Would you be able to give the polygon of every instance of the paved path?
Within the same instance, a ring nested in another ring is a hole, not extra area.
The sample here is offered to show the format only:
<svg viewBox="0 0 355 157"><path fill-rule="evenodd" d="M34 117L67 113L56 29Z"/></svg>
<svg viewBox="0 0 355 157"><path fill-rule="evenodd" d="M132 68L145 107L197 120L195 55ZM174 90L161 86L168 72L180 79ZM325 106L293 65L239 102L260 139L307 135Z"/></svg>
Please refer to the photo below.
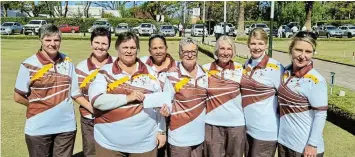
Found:
<svg viewBox="0 0 355 157"><path fill-rule="evenodd" d="M328 62L315 59L314 60L314 66L317 71L321 73L322 76L326 79L329 84L330 82L330 72L335 72L335 84L339 86L345 87L350 89L355 90L355 67L352 67L344 65L333 63ZM289 54L284 53L276 51L273 51L273 58L277 60L285 66L289 64L291 59ZM241 56L242 55L248 55L250 56L248 47L245 45L236 43L237 52L239 52ZM205 39L205 43L209 43L209 44L214 46L215 44L215 40L213 37L209 37ZM201 41L201 37L197 38L195 39Z"/></svg>

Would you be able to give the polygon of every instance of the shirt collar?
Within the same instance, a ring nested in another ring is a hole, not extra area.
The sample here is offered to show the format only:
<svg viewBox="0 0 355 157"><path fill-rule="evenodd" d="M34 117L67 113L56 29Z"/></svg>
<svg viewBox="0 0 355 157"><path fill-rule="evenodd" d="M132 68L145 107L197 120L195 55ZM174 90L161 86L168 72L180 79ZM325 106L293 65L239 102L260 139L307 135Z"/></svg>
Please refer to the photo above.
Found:
<svg viewBox="0 0 355 157"><path fill-rule="evenodd" d="M234 62L233 61L229 61L226 67L224 68L222 68L222 67L218 65L218 60L214 60L216 61L212 62L210 69L210 70L214 70L225 69L234 70L235 69L234 64Z"/></svg>
<svg viewBox="0 0 355 157"><path fill-rule="evenodd" d="M87 60L87 63L89 71L97 69L96 65L93 63L91 59L92 59L93 55L93 52ZM108 59L106 63L107 64L109 64L113 62L112 55L111 57L108 53Z"/></svg>
<svg viewBox="0 0 355 157"><path fill-rule="evenodd" d="M266 54L265 54L261 57L257 59L261 59L257 65L256 64L255 68L264 69L266 66L268 62L269 58L270 57ZM248 64L249 66L252 62L252 58L250 58L248 62Z"/></svg>
<svg viewBox="0 0 355 157"><path fill-rule="evenodd" d="M137 58L136 61L137 65L138 63L136 71L132 76L136 74L149 74L149 72L146 66L142 61L141 63L141 60ZM113 62L112 69L113 74L118 75L116 74L121 74L123 70L120 68L118 64L119 58L118 58Z"/></svg>
<svg viewBox="0 0 355 157"><path fill-rule="evenodd" d="M171 56L170 53L169 55L168 53L166 57L170 59L170 62L167 68L162 69L160 72L165 72L167 71L171 68L176 66L175 61ZM153 67L154 66L153 61L153 57L151 56L149 56L146 62L146 64L150 66L151 67Z"/></svg>
<svg viewBox="0 0 355 157"><path fill-rule="evenodd" d="M47 53L43 51L38 51L36 54L36 56L40 62L40 63L44 65L52 63L58 63L64 60L63 55L62 55L58 52L56 57L54 61L48 57L43 54L43 53Z"/></svg>
<svg viewBox="0 0 355 157"><path fill-rule="evenodd" d="M291 72L291 76L295 76L299 78L303 77L305 75L311 70L313 69L313 62L310 62L308 65L296 71L293 71L293 65L291 64L288 68L287 70Z"/></svg>
<svg viewBox="0 0 355 157"><path fill-rule="evenodd" d="M178 66L178 67L180 70L181 76L186 76L190 78L192 78L192 77L187 70L183 67L182 63L181 62ZM205 71L197 64L196 65L197 71L196 78L193 79L196 79L204 75L205 75Z"/></svg>

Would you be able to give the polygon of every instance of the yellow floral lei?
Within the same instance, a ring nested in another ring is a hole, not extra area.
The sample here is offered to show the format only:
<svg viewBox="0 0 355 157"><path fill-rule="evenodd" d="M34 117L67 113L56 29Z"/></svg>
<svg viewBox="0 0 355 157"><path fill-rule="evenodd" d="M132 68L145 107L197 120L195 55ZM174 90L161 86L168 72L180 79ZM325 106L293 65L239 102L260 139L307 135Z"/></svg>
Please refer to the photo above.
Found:
<svg viewBox="0 0 355 157"><path fill-rule="evenodd" d="M90 74L90 75L86 77L80 85L80 89L81 88L87 87L86 86L89 82L95 78L98 73L99 70L97 68L95 71Z"/></svg>
<svg viewBox="0 0 355 157"><path fill-rule="evenodd" d="M178 92L183 88L183 86L187 84L190 80L189 78L185 77L184 78L175 84L175 91Z"/></svg>
<svg viewBox="0 0 355 157"><path fill-rule="evenodd" d="M135 79L142 76L147 76L151 79L153 80L157 80L156 77L152 76L154 75L148 74L139 74L134 76L133 75L133 79Z"/></svg>
<svg viewBox="0 0 355 157"><path fill-rule="evenodd" d="M130 78L127 76L126 76L118 80L116 80L116 81L109 84L107 90L108 92L121 85L122 84L123 84L128 81L129 81Z"/></svg>
<svg viewBox="0 0 355 157"><path fill-rule="evenodd" d="M44 74L45 74L52 68L54 64L52 63L48 64L47 64L42 67L31 79L31 81L37 80L38 79L44 76Z"/></svg>

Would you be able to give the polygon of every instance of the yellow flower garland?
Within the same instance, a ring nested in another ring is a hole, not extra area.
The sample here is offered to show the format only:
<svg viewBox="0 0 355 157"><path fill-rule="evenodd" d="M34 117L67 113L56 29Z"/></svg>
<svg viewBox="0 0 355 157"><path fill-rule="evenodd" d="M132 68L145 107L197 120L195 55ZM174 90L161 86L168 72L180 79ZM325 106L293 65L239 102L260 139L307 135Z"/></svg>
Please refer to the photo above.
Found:
<svg viewBox="0 0 355 157"><path fill-rule="evenodd" d="M272 68L276 70L279 70L280 69L278 65L277 67L277 65L272 63L269 63L265 66L271 68Z"/></svg>
<svg viewBox="0 0 355 157"><path fill-rule="evenodd" d="M317 77L311 74L308 74L304 75L304 78L308 78L312 80L316 83L320 82L319 81Z"/></svg>
<svg viewBox="0 0 355 157"><path fill-rule="evenodd" d="M118 80L116 80L116 81L109 84L107 90L108 92L121 85L122 84L123 84L128 81L129 81L129 77L127 76L126 76Z"/></svg>
<svg viewBox="0 0 355 157"><path fill-rule="evenodd" d="M208 77L213 76L211 75L215 75L221 71L218 70L212 70L208 71Z"/></svg>
<svg viewBox="0 0 355 157"><path fill-rule="evenodd" d="M185 77L184 78L175 84L175 91L178 92L183 88L183 86L187 84L190 80L189 78Z"/></svg>
<svg viewBox="0 0 355 157"><path fill-rule="evenodd" d="M47 64L42 67L31 79L31 82L40 78L44 76L44 74L45 74L52 68L54 64L52 63L48 64Z"/></svg>
<svg viewBox="0 0 355 157"><path fill-rule="evenodd" d="M80 89L81 88L87 87L86 86L89 82L95 78L98 73L99 70L97 68L95 71L90 74L90 75L86 77L80 85Z"/></svg>

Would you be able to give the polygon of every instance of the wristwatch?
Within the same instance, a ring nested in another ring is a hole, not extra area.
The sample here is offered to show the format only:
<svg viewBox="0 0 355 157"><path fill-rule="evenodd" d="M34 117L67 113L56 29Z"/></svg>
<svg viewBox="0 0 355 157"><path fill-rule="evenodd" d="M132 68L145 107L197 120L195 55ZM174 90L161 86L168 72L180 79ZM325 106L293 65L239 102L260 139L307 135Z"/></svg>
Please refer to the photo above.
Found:
<svg viewBox="0 0 355 157"><path fill-rule="evenodd" d="M166 135L166 132L164 131L159 131L157 132L161 135Z"/></svg>
<svg viewBox="0 0 355 157"><path fill-rule="evenodd" d="M310 144L307 145L310 146L314 148L316 148L318 147Z"/></svg>

